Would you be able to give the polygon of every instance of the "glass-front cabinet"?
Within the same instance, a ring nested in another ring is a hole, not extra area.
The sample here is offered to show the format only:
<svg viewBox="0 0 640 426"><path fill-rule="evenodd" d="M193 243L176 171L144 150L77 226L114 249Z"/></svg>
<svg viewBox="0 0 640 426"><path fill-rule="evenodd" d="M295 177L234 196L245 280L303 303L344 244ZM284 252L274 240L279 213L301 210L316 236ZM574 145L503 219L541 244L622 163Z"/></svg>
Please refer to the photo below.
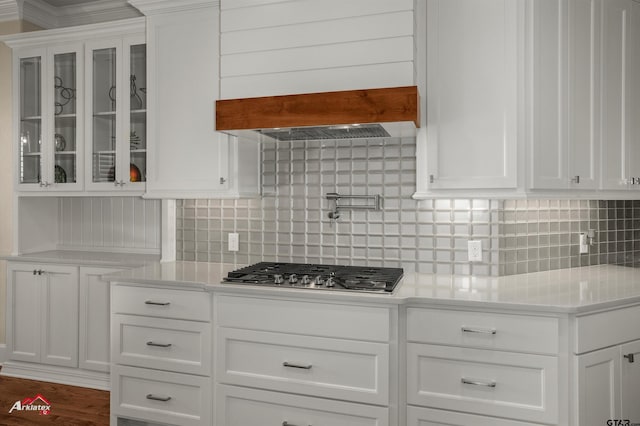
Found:
<svg viewBox="0 0 640 426"><path fill-rule="evenodd" d="M143 37L130 37L123 39L118 39L87 43L85 53L87 102L90 118L87 123L87 136L91 142L87 145L89 149L86 158L87 189L91 190L132 191L143 190L145 185L147 169L146 155L147 149L146 125L147 121L146 76L146 47Z"/></svg>
<svg viewBox="0 0 640 426"><path fill-rule="evenodd" d="M82 189L82 171L79 167L79 158L82 158L83 121L82 106L82 49L79 44L52 48L33 49L22 52L16 56L17 75L19 80L17 97L19 117L17 137L18 150L17 183L20 190L31 191L72 191Z"/></svg>

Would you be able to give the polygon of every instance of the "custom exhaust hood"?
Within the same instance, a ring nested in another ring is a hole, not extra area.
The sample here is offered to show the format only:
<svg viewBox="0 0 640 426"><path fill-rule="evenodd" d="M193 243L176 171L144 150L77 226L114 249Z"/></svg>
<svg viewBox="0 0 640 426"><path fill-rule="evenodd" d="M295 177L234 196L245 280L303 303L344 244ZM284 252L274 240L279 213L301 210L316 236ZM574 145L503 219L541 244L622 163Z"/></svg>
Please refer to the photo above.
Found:
<svg viewBox="0 0 640 426"><path fill-rule="evenodd" d="M334 139L414 136L419 125L419 94L416 86L342 91L238 99L220 100L216 101L216 130L259 141L272 140L286 141L294 140Z"/></svg>

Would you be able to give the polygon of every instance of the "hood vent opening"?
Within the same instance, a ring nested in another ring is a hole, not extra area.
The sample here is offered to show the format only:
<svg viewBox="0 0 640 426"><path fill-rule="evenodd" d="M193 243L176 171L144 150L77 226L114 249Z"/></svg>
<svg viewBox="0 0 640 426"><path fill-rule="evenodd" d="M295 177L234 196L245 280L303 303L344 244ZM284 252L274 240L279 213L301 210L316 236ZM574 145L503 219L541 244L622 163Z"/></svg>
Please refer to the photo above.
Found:
<svg viewBox="0 0 640 426"><path fill-rule="evenodd" d="M365 124L363 125L326 126L279 129L273 129L257 130L258 133L279 141L315 140L338 139L375 138L390 137L390 135L381 124Z"/></svg>
<svg viewBox="0 0 640 426"><path fill-rule="evenodd" d="M300 140L374 138L415 136L415 128L420 127L419 112L419 94L416 86L400 87L300 94L264 97L220 100L216 101L216 130L258 141L269 140L289 141Z"/></svg>

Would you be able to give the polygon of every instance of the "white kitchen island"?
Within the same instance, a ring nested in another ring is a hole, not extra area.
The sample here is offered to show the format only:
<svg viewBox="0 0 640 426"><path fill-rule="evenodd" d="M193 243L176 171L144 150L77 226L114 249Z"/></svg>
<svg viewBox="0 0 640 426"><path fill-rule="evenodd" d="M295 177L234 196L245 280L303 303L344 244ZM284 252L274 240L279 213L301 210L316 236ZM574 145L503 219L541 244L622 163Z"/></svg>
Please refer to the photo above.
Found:
<svg viewBox="0 0 640 426"><path fill-rule="evenodd" d="M640 386L640 347L640 270L611 264L503 277L474 277L407 273L392 295L219 283L235 265L186 262L156 263L107 276L112 283L112 364L112 422L118 425L118 418L172 424L209 424L229 426L252 424L304 425L541 425L600 426L610 419L640 420L637 401Z"/></svg>

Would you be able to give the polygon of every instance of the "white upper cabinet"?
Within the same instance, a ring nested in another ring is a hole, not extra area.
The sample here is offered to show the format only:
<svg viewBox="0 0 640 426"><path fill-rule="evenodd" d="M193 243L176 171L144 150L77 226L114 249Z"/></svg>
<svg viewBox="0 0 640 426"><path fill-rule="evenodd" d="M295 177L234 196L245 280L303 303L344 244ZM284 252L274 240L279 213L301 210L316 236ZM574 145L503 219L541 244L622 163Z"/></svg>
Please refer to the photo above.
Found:
<svg viewBox="0 0 640 426"><path fill-rule="evenodd" d="M85 61L86 75L85 88L89 120L86 129L87 151L86 164L87 190L132 191L144 192L146 177L146 162L147 144L146 123L147 97L146 84L146 47L143 33L138 36L91 41L86 43Z"/></svg>
<svg viewBox="0 0 640 426"><path fill-rule="evenodd" d="M82 189L82 131L83 127L82 76L82 45L75 43L67 43L53 47L39 47L23 49L14 53L14 74L17 78L14 95L14 109L17 113L14 134L17 155L15 171L16 186L19 191L74 191Z"/></svg>
<svg viewBox="0 0 640 426"><path fill-rule="evenodd" d="M221 0L220 57L221 99L278 95L414 85L414 0L323 0L297 0L291 1L269 0Z"/></svg>
<svg viewBox="0 0 640 426"><path fill-rule="evenodd" d="M517 188L518 103L518 56L521 50L524 15L521 1L505 0L427 0L426 43L426 161L419 160L419 164L426 165L429 189Z"/></svg>
<svg viewBox="0 0 640 426"><path fill-rule="evenodd" d="M145 189L146 165L146 54L143 17L113 22L3 36L2 40L13 49L13 108L14 112L13 139L15 144L14 173L17 191L25 194L36 191L40 195L50 193L57 195L74 195L97 191L121 194L128 190L130 194L141 194Z"/></svg>
<svg viewBox="0 0 640 426"><path fill-rule="evenodd" d="M148 136L153 142L149 147L149 170L145 198L233 198L258 195L260 191L260 145L252 141L244 141L215 131L215 102L219 97L219 9L210 1L193 0L176 5L171 2L160 2L150 11L153 2L143 1L140 5L133 1L147 17L147 42L149 54L149 123Z"/></svg>
<svg viewBox="0 0 640 426"><path fill-rule="evenodd" d="M602 59L603 84L602 115L603 159L602 188L608 190L630 189L635 191L640 189L640 115L640 41L640 4L632 0L603 0Z"/></svg>
<svg viewBox="0 0 640 426"><path fill-rule="evenodd" d="M532 48L530 53L532 74L531 96L530 173L529 189L598 189L600 143L598 114L600 105L600 0L541 0L531 3Z"/></svg>

